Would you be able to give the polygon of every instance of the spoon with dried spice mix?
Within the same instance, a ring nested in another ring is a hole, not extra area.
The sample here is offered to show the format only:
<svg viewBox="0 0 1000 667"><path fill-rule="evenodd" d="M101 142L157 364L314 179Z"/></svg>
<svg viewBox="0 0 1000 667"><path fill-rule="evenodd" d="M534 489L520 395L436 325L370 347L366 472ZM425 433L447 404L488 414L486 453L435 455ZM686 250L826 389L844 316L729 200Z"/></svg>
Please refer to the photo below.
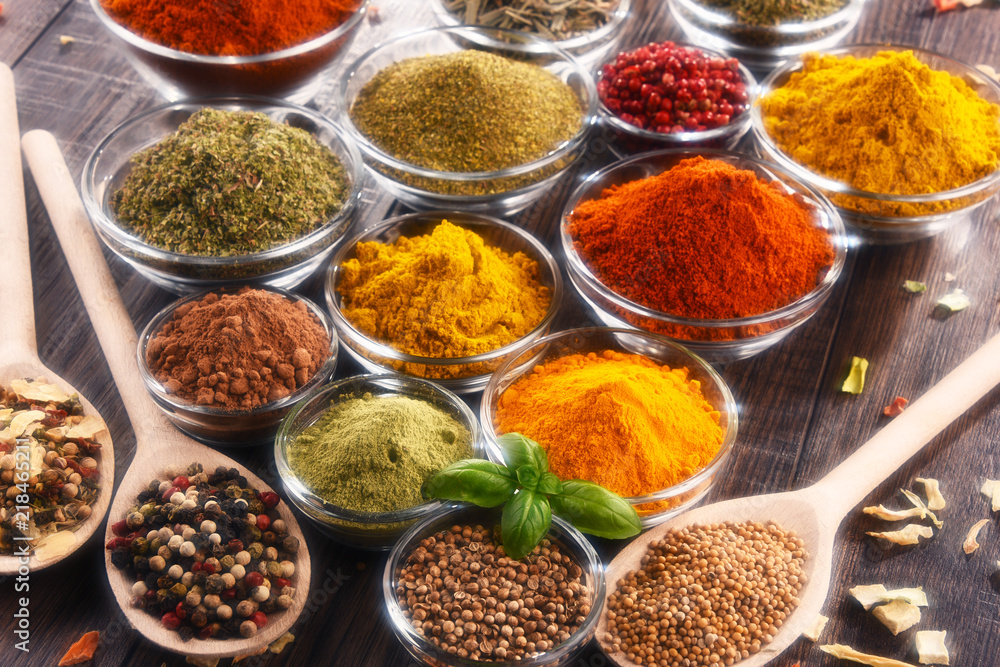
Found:
<svg viewBox="0 0 1000 667"><path fill-rule="evenodd" d="M142 386L136 355L137 337L53 135L37 130L25 134L23 147L28 163L67 258L135 432L137 451L112 503L105 555L109 583L130 625L148 639L165 649L201 658L217 658L254 653L283 635L299 617L308 596L311 564L298 522L288 507L255 475L229 458L180 434L157 408ZM269 600L264 579L284 591L285 568L278 553L269 554L263 542L244 543L281 520L281 536L295 538L294 582L290 582L288 608L265 614L261 608ZM223 606L231 608L239 621L234 631L219 633L227 639L202 638L200 621L214 603L215 585L220 586L219 597L235 590L234 607L220 599L213 613ZM145 559L143 566L160 575L138 581L135 572L118 567L127 564L127 557L144 546L160 541L155 553L135 553L135 559ZM174 595L181 599L171 611L154 616L134 602L150 594L149 582L158 587L151 597L164 604ZM153 518L165 508L176 523L158 528ZM181 616L188 614L199 635L192 639L193 629L181 632ZM168 462L191 473L166 479ZM204 575L204 591L187 590L186 574L195 589ZM227 577L238 574L245 580L230 586ZM255 509L260 515L250 527L246 519ZM230 569L222 574L216 571L214 560ZM193 592L202 598L193 605L187 596ZM165 578L177 579L169 588ZM121 558L124 547L131 552Z"/></svg>

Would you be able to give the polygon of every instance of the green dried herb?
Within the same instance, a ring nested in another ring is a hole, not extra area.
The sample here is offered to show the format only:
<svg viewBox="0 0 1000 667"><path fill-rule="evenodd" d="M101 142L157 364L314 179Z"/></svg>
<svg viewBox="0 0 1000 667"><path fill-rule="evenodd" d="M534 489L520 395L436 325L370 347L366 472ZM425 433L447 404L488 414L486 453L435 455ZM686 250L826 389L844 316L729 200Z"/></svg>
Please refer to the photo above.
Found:
<svg viewBox="0 0 1000 667"><path fill-rule="evenodd" d="M302 237L327 223L344 205L348 187L344 168L337 157L305 130L277 123L259 112L227 111L205 108L192 115L176 132L131 158L132 167L121 188L113 194L111 202L119 225L145 242L165 250L196 255L226 257L260 252Z"/></svg>
<svg viewBox="0 0 1000 667"><path fill-rule="evenodd" d="M801 22L815 20L832 14L846 6L849 0L696 0L701 4L722 10L743 24L754 26L774 26L788 22Z"/></svg>
<svg viewBox="0 0 1000 667"><path fill-rule="evenodd" d="M554 3L543 0L443 0L443 7L466 24L518 30L539 35L550 40L566 40L596 30L607 23L618 4L618 0L558 0Z"/></svg>

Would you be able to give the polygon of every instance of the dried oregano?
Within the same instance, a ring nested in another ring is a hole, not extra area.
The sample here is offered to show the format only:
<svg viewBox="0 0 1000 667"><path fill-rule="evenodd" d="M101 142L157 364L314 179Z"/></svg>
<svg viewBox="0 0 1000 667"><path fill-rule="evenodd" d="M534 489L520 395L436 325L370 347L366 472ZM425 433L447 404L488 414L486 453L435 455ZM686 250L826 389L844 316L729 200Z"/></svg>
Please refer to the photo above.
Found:
<svg viewBox="0 0 1000 667"><path fill-rule="evenodd" d="M205 108L192 115L175 133L132 157L132 168L121 188L112 195L112 206L120 226L150 245L176 252L209 256L231 256L261 252L308 234L323 225L342 208L348 189L344 168L336 156L305 130L274 122L263 113Z"/></svg>

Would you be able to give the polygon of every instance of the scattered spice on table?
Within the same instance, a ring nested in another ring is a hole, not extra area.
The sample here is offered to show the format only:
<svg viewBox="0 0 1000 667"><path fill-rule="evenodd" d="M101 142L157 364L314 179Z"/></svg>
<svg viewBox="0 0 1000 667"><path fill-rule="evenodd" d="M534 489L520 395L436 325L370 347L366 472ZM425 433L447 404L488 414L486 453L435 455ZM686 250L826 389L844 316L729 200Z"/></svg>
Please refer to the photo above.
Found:
<svg viewBox="0 0 1000 667"><path fill-rule="evenodd" d="M599 281L615 292L643 306L676 316L705 319L728 319L759 315L785 306L813 290L832 265L834 254L829 232L815 225L812 208L786 192L782 185L766 181L753 172L699 156L685 160L661 174L606 189L600 197L579 203L570 215L569 229L578 252Z"/></svg>
<svg viewBox="0 0 1000 667"><path fill-rule="evenodd" d="M952 10L961 7L968 8L984 4L985 0L932 0L932 3L938 12L943 12Z"/></svg>
<svg viewBox="0 0 1000 667"><path fill-rule="evenodd" d="M203 55L244 56L270 53L303 43L329 32L347 20L360 7L360 0L297 0L292 5L280 0L256 0L240 2L219 2L215 0L101 0L101 5L111 18L142 38L173 49Z"/></svg>
<svg viewBox="0 0 1000 667"><path fill-rule="evenodd" d="M170 251L187 254L224 257L257 253L289 242L321 228L343 207L348 190L345 170L336 155L305 130L276 122L263 113L202 108L181 124L175 133L131 157L131 168L121 187L112 194L111 202L116 224L146 243Z"/></svg>
<svg viewBox="0 0 1000 667"><path fill-rule="evenodd" d="M897 396L892 402L891 404L883 408L883 415L890 417L896 417L900 415L906 407L909 401L905 397Z"/></svg>
<svg viewBox="0 0 1000 667"><path fill-rule="evenodd" d="M798 23L816 20L830 15L840 10L848 4L848 0L694 0L699 4L720 10L742 24L753 26L777 26L783 23Z"/></svg>
<svg viewBox="0 0 1000 667"><path fill-rule="evenodd" d="M330 338L321 322L303 301L295 301L280 294L261 289L243 288L235 293L212 293L178 307L160 331L154 333L146 350L146 362L156 379L163 384L166 391L185 401L228 410L249 410L283 398L309 382L329 358Z"/></svg>
<svg viewBox="0 0 1000 667"><path fill-rule="evenodd" d="M58 663L58 667L65 667L78 664L89 661L93 656L99 644L99 631L91 631L84 634L80 639L73 643Z"/></svg>
<svg viewBox="0 0 1000 667"><path fill-rule="evenodd" d="M40 379L13 379L8 386L0 386L0 520L0 553L10 555L26 547L30 553L61 531L72 531L92 515L91 507L100 493L102 483L97 460L101 447L96 438L108 430L98 415L85 415L78 396L66 394L57 386Z"/></svg>
<svg viewBox="0 0 1000 667"><path fill-rule="evenodd" d="M938 310L943 311L945 315L950 315L965 309L972 305L970 298L963 290L957 288L945 294L936 301L935 306Z"/></svg>
<svg viewBox="0 0 1000 667"><path fill-rule="evenodd" d="M440 358L466 357L491 351L516 341L531 332L544 318L551 300L551 290L540 283L538 262L522 252L510 253L489 245L476 233L444 220L427 234L400 238L393 243L365 242L357 244L355 257L343 263L337 288L342 298L342 312L349 322L367 336L411 355Z"/></svg>
<svg viewBox="0 0 1000 667"><path fill-rule="evenodd" d="M168 470L163 480L155 479L139 494L134 508L123 518L109 525L114 536L106 543L114 566L135 576L131 603L160 618L161 625L179 633L181 640L253 636L270 621L273 614L291 607L296 593L293 583L296 557L300 544L276 509L281 499L274 492L254 488L238 469L219 467L207 473L200 463L193 463L183 470Z"/></svg>
<svg viewBox="0 0 1000 667"><path fill-rule="evenodd" d="M764 97L760 102L766 131L781 150L797 162L821 174L867 192L900 195L914 195L943 192L975 182L996 170L1000 162L1000 106L985 100L961 78L926 66L910 51L883 51L872 57L806 55L800 72L793 73L787 82ZM946 204L891 203L843 196L833 197L836 204L862 212L893 216L924 214L943 208Z"/></svg>
<svg viewBox="0 0 1000 667"><path fill-rule="evenodd" d="M620 119L641 129L662 133L696 132L724 126L748 111L749 95L736 59L711 55L697 48L678 46L671 42L649 44L628 52L619 53L614 62L603 65L597 85L599 98L608 110Z"/></svg>
<svg viewBox="0 0 1000 667"><path fill-rule="evenodd" d="M905 280L902 285L902 288L907 292L914 294L925 292L927 289L927 285L923 282L911 280Z"/></svg>
<svg viewBox="0 0 1000 667"><path fill-rule="evenodd" d="M546 538L523 560L511 560L493 538L493 531L481 525L464 525L441 531L423 540L407 558L396 579L396 600L412 627L430 643L462 658L489 661L511 661L522 660L550 650L566 642L583 624L593 605L592 592L583 577L583 569L573 557Z"/></svg>
<svg viewBox="0 0 1000 667"><path fill-rule="evenodd" d="M841 392L857 395L863 392L866 376L869 365L868 360L860 357L854 356L851 361L848 373L841 387Z"/></svg>
<svg viewBox="0 0 1000 667"><path fill-rule="evenodd" d="M425 502L420 491L424 482L450 463L473 456L471 434L466 426L442 409L424 400L398 395L374 395L367 393L358 396L335 397L324 414L290 442L287 452L288 464L293 474L313 493L337 507L366 512L389 512L414 506Z"/></svg>
<svg viewBox="0 0 1000 667"><path fill-rule="evenodd" d="M626 574L608 598L608 641L615 652L623 652L635 663L671 666L732 664L764 650L789 614L799 605L798 595L806 579L803 566L808 555L802 540L776 523L727 523L671 528L661 540L653 541L641 561L642 568ZM646 632L654 625L660 629L658 633ZM766 562L771 569L766 570L759 564Z"/></svg>
<svg viewBox="0 0 1000 667"><path fill-rule="evenodd" d="M724 439L719 413L703 395L699 381L690 379L689 369L665 367L647 358L608 350L602 353L568 355L541 364L512 385L499 398L495 418L498 433L517 432L538 442L547 452L551 470L561 479L582 479L597 483L620 496L635 497L662 490L694 475L715 457Z"/></svg>
<svg viewBox="0 0 1000 667"><path fill-rule="evenodd" d="M516 30L536 34L551 40L565 40L591 32L605 25L619 4L619 0L559 0L555 2L544 0L442 0L445 10L457 17L465 24Z"/></svg>

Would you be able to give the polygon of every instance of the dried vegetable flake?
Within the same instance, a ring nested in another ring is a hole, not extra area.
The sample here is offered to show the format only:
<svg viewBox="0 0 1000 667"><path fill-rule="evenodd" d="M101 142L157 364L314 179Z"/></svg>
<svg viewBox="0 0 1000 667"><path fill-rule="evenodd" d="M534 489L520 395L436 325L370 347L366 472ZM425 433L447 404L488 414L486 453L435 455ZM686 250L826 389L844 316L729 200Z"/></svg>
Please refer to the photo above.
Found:
<svg viewBox="0 0 1000 667"><path fill-rule="evenodd" d="M991 509L993 512L1000 510L1000 481L986 479L981 488L981 493L991 499Z"/></svg>
<svg viewBox="0 0 1000 667"><path fill-rule="evenodd" d="M811 641L816 642L818 641L821 634L825 628L830 618L818 613L812 624L805 629L802 633L803 636Z"/></svg>
<svg viewBox="0 0 1000 667"><path fill-rule="evenodd" d="M819 648L829 654L839 659L852 661L868 665L871 667L915 667L911 664L889 658L862 653L846 645L833 644L835 645L823 645Z"/></svg>
<svg viewBox="0 0 1000 667"><path fill-rule="evenodd" d="M971 554L977 550L980 546L977 541L977 537L982 527L989 523L989 519L982 519L972 526L969 531L963 544L963 550L966 555Z"/></svg>
<svg viewBox="0 0 1000 667"><path fill-rule="evenodd" d="M861 393L864 387L865 377L869 364L866 359L858 357L852 357L851 366L849 373L842 386L842 391L856 395Z"/></svg>
<svg viewBox="0 0 1000 667"><path fill-rule="evenodd" d="M871 613L895 635L910 628L921 620L921 613L919 607L901 599L896 599L887 604L876 607Z"/></svg>
<svg viewBox="0 0 1000 667"><path fill-rule="evenodd" d="M929 527L916 524L909 524L902 529L897 531L877 532L867 532L868 536L879 537L898 545L914 545L918 543L920 537L929 538L933 537L933 529Z"/></svg>
<svg viewBox="0 0 1000 667"><path fill-rule="evenodd" d="M903 284L903 288L906 292L913 293L921 293L927 291L927 285L922 282L911 280L906 280Z"/></svg>
<svg viewBox="0 0 1000 667"><path fill-rule="evenodd" d="M931 510L937 511L946 508L946 502L940 490L940 485L938 480L933 478L923 478L917 477L916 481L924 485L924 490L927 497L927 507Z"/></svg>
<svg viewBox="0 0 1000 667"><path fill-rule="evenodd" d="M916 633L915 641L918 657L918 661L922 664L949 665L949 654L944 642L946 635L946 631L920 631Z"/></svg>
<svg viewBox="0 0 1000 667"><path fill-rule="evenodd" d="M971 305L971 301L966 293L960 289L956 289L946 294L938 299L936 306L944 310L948 313L953 313L958 312L967 308Z"/></svg>
<svg viewBox="0 0 1000 667"><path fill-rule="evenodd" d="M99 631L91 631L84 634L80 639L73 643L58 663L59 667L74 665L89 661L93 656L99 644Z"/></svg>
<svg viewBox="0 0 1000 667"><path fill-rule="evenodd" d="M908 401L905 397L897 396L891 404L883 408L883 414L889 417L895 417L900 415L908 404Z"/></svg>

